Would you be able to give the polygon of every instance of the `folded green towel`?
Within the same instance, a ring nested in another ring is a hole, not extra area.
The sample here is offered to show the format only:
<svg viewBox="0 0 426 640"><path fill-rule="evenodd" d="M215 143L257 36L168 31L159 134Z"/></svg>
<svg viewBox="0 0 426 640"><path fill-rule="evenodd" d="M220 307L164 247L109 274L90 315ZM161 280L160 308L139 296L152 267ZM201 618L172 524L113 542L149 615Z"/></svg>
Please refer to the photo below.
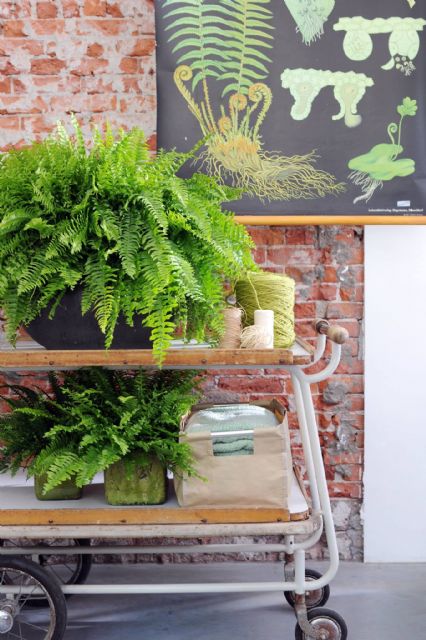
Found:
<svg viewBox="0 0 426 640"><path fill-rule="evenodd" d="M212 432L225 434L231 431L251 431L278 425L279 421L273 412L268 409L256 405L242 404L235 404L231 405L217 405L207 409L203 409L193 414L188 421L186 427L186 433ZM214 455L222 456L239 455L250 455L254 454L253 434L237 434L229 436L223 436L217 435L212 438L213 451Z"/></svg>
<svg viewBox="0 0 426 640"><path fill-rule="evenodd" d="M220 456L243 455L250 455L254 454L253 437L251 436L244 438L236 436L232 436L222 440L213 437L213 451L214 455Z"/></svg>

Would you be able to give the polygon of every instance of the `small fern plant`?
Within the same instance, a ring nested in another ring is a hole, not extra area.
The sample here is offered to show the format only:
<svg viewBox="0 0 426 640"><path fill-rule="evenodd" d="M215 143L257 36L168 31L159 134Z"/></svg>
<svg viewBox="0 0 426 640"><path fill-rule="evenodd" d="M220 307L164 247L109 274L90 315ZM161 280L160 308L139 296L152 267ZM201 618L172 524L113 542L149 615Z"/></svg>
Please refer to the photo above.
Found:
<svg viewBox="0 0 426 640"><path fill-rule="evenodd" d="M32 475L36 456L50 443L44 435L59 421L63 420L66 410L62 405L63 397L58 378L53 374L49 374L52 392L48 393L41 389L33 389L20 385L2 385L0 397L8 406L9 412L0 415L0 473L9 473L13 476L21 469L26 469L28 475Z"/></svg>
<svg viewBox="0 0 426 640"><path fill-rule="evenodd" d="M63 419L58 421L45 435L48 445L39 452L30 471L47 478L44 488L44 493L73 477L79 488L91 482L96 473L104 470L130 453L140 451L148 457L154 456L165 466L177 472L191 475L195 474L189 444L179 442L179 426L181 418L195 403L199 396L199 375L191 371L163 371L151 373L141 370L134 376L124 372L90 368L74 373L67 374L62 391L64 398Z"/></svg>
<svg viewBox="0 0 426 640"><path fill-rule="evenodd" d="M14 344L18 326L29 324L47 307L52 318L65 292L82 287L82 314L92 310L105 337L105 347L111 346L117 321L122 315L131 327L136 320L150 327L155 358L160 364L178 326L185 339L216 339L222 331L223 284L225 280L234 280L254 267L251 255L252 242L244 226L236 223L232 214L222 211L221 203L239 196L238 191L220 185L214 178L195 173L189 180L178 177L177 172L192 154L161 151L151 158L142 130L137 129L115 135L107 125L105 135L94 129L92 140L87 143L77 122L73 117L74 135L70 136L62 124L46 139L27 148L9 151L0 158L0 305L6 316L6 336Z"/></svg>

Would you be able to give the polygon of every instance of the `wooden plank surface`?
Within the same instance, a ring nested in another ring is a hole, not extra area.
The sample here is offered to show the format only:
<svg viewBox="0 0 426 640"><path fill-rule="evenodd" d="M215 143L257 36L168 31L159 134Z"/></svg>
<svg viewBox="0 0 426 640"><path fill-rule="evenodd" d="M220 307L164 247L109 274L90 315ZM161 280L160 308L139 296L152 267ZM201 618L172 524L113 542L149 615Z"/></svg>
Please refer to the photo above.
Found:
<svg viewBox="0 0 426 640"><path fill-rule="evenodd" d="M418 215L403 216L393 215L386 215L382 216L374 215L306 215L300 214L298 215L239 215L235 217L235 221L245 225L256 226L282 226L325 225L348 225L352 226L357 225L426 225L426 216Z"/></svg>
<svg viewBox="0 0 426 640"><path fill-rule="evenodd" d="M321 522L319 518L312 516L305 520L288 522L216 524L195 524L177 525L173 524L161 525L71 525L8 525L0 526L0 539L21 538L43 539L48 538L66 539L73 538L103 538L108 539L123 538L161 538L168 537L185 538L212 537L254 536L275 535L310 535L319 528Z"/></svg>
<svg viewBox="0 0 426 640"><path fill-rule="evenodd" d="M0 351L0 370L35 370L62 369L89 366L102 366L126 368L149 367L155 367L152 350L123 350L119 349L103 350L46 350L42 349L28 350L13 349ZM302 365L312 362L313 347L309 344L299 339L290 349L256 350L240 349L188 348L170 349L167 353L163 364L163 368L174 367L204 368L215 367L279 367L289 365Z"/></svg>
<svg viewBox="0 0 426 640"><path fill-rule="evenodd" d="M290 502L290 509L248 507L244 508L189 508L179 507L171 487L169 500L164 505L140 506L111 506L106 504L103 491L103 485L99 484L86 487L82 500L68 501L39 501L35 498L32 486L8 486L0 488L0 526L104 525L156 525L266 523L298 521L307 519L309 515L308 505L301 491L298 482L293 481Z"/></svg>

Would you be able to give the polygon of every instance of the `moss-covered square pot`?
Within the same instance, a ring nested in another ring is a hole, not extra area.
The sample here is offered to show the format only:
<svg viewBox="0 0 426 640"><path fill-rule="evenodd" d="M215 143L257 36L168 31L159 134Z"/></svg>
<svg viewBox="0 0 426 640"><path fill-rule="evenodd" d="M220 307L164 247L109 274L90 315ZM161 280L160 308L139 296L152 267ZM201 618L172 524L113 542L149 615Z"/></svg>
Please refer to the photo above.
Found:
<svg viewBox="0 0 426 640"><path fill-rule="evenodd" d="M35 475L34 480L34 488L37 499L42 501L57 500L76 500L81 498L82 494L82 488L76 486L75 481L72 479L65 481L58 486L43 494L43 488L47 480L46 475Z"/></svg>
<svg viewBox="0 0 426 640"><path fill-rule="evenodd" d="M167 500L167 476L165 467L154 457L148 457L142 452L134 452L126 456L121 460L110 466L105 472L105 497L107 502L112 505L143 505L162 504Z"/></svg>

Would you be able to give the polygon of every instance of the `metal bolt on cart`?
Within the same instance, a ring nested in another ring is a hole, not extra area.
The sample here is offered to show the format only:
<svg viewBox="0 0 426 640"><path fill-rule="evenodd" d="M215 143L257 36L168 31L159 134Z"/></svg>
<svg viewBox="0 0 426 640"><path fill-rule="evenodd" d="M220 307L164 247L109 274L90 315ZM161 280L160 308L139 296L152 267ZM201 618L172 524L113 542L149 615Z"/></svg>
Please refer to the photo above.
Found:
<svg viewBox="0 0 426 640"><path fill-rule="evenodd" d="M309 500L301 482L294 481L289 510L254 508L180 508L173 498L163 505L136 507L114 507L105 505L99 487L90 486L84 500L54 503L36 501L29 487L4 487L0 491L0 638L28 640L61 640L65 632L67 614L66 597L75 594L173 594L283 591L297 618L295 639L345 640L347 636L346 624L339 614L324 607L330 595L329 585L336 574L339 562L336 538L310 385L325 380L334 373L340 361L342 345L348 337L347 330L319 319L315 324L318 335L316 349L300 339L289 349L262 350L181 348L170 349L162 367L172 369L215 369L262 368L287 370L291 375L310 492ZM279 552L285 554L285 575L283 581L267 582L159 584L84 584L90 570L90 560L93 555L130 553L143 554L168 553L190 553ZM21 350L0 350L0 371L66 370L88 365L131 369L155 366L151 350L71 351ZM281 537L281 543L237 543L167 546L90 546L90 538L186 538L251 536L276 535ZM305 552L318 542L324 531L329 553L329 567L323 575L305 567ZM328 363L318 373L307 373L306 369L320 361L324 354L327 338L331 341L331 353ZM43 606L46 614L41 618L33 613Z"/></svg>

